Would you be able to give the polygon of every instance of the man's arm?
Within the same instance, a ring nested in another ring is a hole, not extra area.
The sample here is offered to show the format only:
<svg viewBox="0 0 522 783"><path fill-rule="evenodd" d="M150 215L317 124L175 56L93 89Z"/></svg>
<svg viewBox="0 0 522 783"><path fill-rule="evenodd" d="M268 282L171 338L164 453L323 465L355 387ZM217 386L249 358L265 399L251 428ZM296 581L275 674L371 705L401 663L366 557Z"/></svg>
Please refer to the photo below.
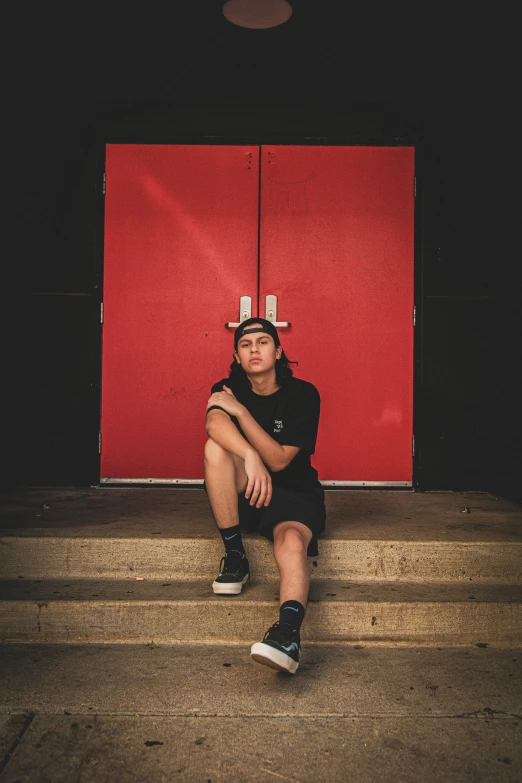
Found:
<svg viewBox="0 0 522 783"><path fill-rule="evenodd" d="M249 442L255 449L263 461L272 472L279 472L288 466L300 450L298 446L281 445L268 435L255 420L245 407L244 411L237 416L240 426Z"/></svg>
<svg viewBox="0 0 522 783"><path fill-rule="evenodd" d="M289 464L299 451L301 447L286 445L282 446L269 436L255 420L244 405L239 402L230 389L224 386L222 391L213 393L208 402L208 407L217 406L221 407L223 412L235 417L238 421L244 434L248 441L271 471L276 472L283 470ZM210 411L208 415L214 412L219 413L220 411Z"/></svg>

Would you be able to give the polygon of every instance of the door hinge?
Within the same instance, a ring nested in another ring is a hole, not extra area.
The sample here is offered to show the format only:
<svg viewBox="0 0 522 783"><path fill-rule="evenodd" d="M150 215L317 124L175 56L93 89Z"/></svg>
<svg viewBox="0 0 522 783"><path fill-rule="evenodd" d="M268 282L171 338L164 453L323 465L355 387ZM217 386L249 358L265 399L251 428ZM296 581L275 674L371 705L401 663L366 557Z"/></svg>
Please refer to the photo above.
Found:
<svg viewBox="0 0 522 783"><path fill-rule="evenodd" d="M102 437L101 430L99 431L98 444L98 453L101 454L102 448Z"/></svg>
<svg viewBox="0 0 522 783"><path fill-rule="evenodd" d="M416 307L414 304L413 309L413 318L412 316L413 327L415 327L416 323Z"/></svg>
<svg viewBox="0 0 522 783"><path fill-rule="evenodd" d="M416 176L414 176L414 194L413 192L414 198L416 198L417 194L417 183ZM104 191L105 193L105 190Z"/></svg>
<svg viewBox="0 0 522 783"><path fill-rule="evenodd" d="M105 170L103 174L102 187L102 194L105 195L106 193L106 173Z"/></svg>
<svg viewBox="0 0 522 783"><path fill-rule="evenodd" d="M104 322L104 304L102 301L100 304L100 323L103 324Z"/></svg>
<svg viewBox="0 0 522 783"><path fill-rule="evenodd" d="M412 435L412 457L416 456L415 455L415 437L416 436Z"/></svg>

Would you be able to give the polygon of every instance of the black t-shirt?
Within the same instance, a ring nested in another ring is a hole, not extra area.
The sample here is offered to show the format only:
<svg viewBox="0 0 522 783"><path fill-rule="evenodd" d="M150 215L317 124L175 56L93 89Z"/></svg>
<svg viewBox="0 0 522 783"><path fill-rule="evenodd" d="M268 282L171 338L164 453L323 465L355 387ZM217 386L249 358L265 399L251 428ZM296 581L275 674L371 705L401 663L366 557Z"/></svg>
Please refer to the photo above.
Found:
<svg viewBox="0 0 522 783"><path fill-rule="evenodd" d="M292 377L278 390L272 394L264 396L256 394L251 390L239 389L231 378L223 379L212 386L211 393L222 391L223 384L230 388L240 403L244 405L258 424L279 444L300 447L300 450L291 462L282 471L270 472L274 484L301 492L311 492L321 495L323 491L318 479L317 471L311 466L310 456L314 453L320 412L320 396L315 386L308 382ZM232 421L246 439L236 418L231 416Z"/></svg>

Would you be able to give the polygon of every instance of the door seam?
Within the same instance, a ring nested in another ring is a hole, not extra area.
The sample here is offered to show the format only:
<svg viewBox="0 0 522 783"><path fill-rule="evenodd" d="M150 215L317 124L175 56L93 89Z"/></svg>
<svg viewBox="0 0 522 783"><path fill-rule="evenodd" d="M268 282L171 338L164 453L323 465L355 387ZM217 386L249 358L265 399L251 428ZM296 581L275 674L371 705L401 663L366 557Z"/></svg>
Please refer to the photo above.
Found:
<svg viewBox="0 0 522 783"><path fill-rule="evenodd" d="M262 152L262 147L260 144L258 147L258 232L257 255L257 304L256 317L263 317L261 311L261 293L260 289L261 275L261 268L260 264L261 260L261 192L262 160L261 156Z"/></svg>

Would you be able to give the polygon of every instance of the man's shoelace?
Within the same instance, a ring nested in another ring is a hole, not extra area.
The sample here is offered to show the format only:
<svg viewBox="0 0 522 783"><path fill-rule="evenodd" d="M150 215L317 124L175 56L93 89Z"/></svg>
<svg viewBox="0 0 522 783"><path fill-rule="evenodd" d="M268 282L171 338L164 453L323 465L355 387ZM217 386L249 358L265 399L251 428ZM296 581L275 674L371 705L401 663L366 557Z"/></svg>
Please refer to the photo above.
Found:
<svg viewBox="0 0 522 783"><path fill-rule="evenodd" d="M290 625L285 623L282 626L278 621L269 629L265 635L265 639L268 638L275 641L280 642L298 641L296 632Z"/></svg>
<svg viewBox="0 0 522 783"><path fill-rule="evenodd" d="M240 569L245 559L240 555L234 553L233 557L230 554L226 555L221 559L220 566L220 573L230 573L234 574Z"/></svg>

